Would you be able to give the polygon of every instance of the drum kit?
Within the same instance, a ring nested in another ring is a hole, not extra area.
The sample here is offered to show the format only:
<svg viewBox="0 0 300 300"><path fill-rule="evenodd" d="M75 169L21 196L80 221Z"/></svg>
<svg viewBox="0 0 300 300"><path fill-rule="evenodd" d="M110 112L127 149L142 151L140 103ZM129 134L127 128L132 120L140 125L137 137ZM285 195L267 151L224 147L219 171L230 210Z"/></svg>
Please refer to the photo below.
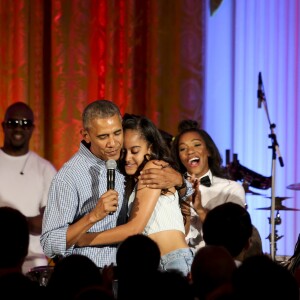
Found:
<svg viewBox="0 0 300 300"><path fill-rule="evenodd" d="M300 211L300 209L296 208L292 208L282 205L282 201L283 201L292 197L275 197L275 206L274 210L278 211L277 212L274 220L275 222L274 236L275 246L275 254L277 250L276 243L276 242L283 237L283 235L279 236L277 231L276 226L281 224L280 210L281 211ZM270 210L273 208L269 207L260 207L262 208L257 208L257 210ZM271 234L268 234L270 235L266 238L270 240L271 242ZM267 218L269 219L269 224L271 224L271 218ZM266 197L271 199L273 198L271 197ZM300 189L296 189L299 190L300 190Z"/></svg>
<svg viewBox="0 0 300 300"><path fill-rule="evenodd" d="M46 265L45 266L41 266L33 267L30 271L26 273L26 276L33 281L38 283L41 286L47 286L49 279L54 269L54 266Z"/></svg>
<svg viewBox="0 0 300 300"><path fill-rule="evenodd" d="M237 158L237 154L233 154L233 162L229 163L229 150L226 150L226 165L225 170L228 176L233 180L237 181L241 181L245 191L246 195L267 196L253 191L248 187L252 187L257 189L266 190L270 188L272 184L272 177L267 177L253 171L240 164ZM290 208L285 206L280 202L292 197L275 197L275 210L278 211L282 210L289 211L300 211L300 209L294 208ZM297 191L300 190L300 183L293 184L287 185L287 189L293 190ZM256 208L259 210L271 210L271 206L269 207ZM265 197L268 198L272 197Z"/></svg>
<svg viewBox="0 0 300 300"><path fill-rule="evenodd" d="M246 195L263 196L270 199L273 197L266 197L267 196L253 191L249 188L252 187L259 189L264 190L271 188L272 184L272 177L266 177L251 170L247 168L240 164L237 158L237 154L233 154L233 162L229 163L229 150L226 150L226 165L225 170L231 179L237 181L241 181L245 191ZM277 212L275 217L273 218L275 226L281 224L280 211L300 211L300 208L292 208L285 206L281 202L292 197L275 197L275 205L273 206L273 210ZM287 186L287 190L288 189L295 191L300 191L300 183L295 183ZM274 233L275 251L276 253L276 241L283 237L278 235L275 228L272 232ZM272 205L267 207L255 208L258 210L267 210L272 211ZM271 243L271 234L265 239L269 239ZM273 221L269 217L269 225ZM247 209L247 203L246 206Z"/></svg>
<svg viewBox="0 0 300 300"><path fill-rule="evenodd" d="M283 201L292 197L275 197L275 201L274 210L275 211L277 212L273 219L274 219L274 255L276 255L277 247L276 242L281 239L284 235L278 235L278 231L276 228L276 226L281 224L282 219L281 221L280 211L300 211L300 209L298 208L294 208L288 207L282 204L282 200ZM287 189L293 190L296 191L300 191L300 183L296 183L288 186L287 185ZM264 207L256 208L258 210L266 210L271 211L273 207L269 206L268 207ZM271 242L272 238L271 233L265 238L267 239ZM269 224L271 224L271 219L269 216L268 221L269 219ZM271 197L265 197L271 199L273 198Z"/></svg>
<svg viewBox="0 0 300 300"><path fill-rule="evenodd" d="M282 206L282 201L288 199L292 197L275 197L275 210L278 211L282 210L289 211L300 211L300 209L294 208L290 208L283 205ZM257 208L257 210L271 210L271 207L260 207L262 208ZM272 198L270 197L266 197L270 199Z"/></svg>

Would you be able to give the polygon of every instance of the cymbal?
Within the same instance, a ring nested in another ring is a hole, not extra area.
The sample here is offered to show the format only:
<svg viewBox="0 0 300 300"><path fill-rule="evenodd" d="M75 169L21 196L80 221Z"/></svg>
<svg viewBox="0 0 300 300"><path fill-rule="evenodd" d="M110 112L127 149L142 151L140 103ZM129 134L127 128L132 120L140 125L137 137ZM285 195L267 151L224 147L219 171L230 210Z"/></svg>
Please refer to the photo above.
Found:
<svg viewBox="0 0 300 300"><path fill-rule="evenodd" d="M275 207L283 207L283 205L281 203L282 201L293 197L275 197ZM287 209L278 209L274 208L277 210L289 210ZM272 199L272 197L271 197L267 197L265 198Z"/></svg>
<svg viewBox="0 0 300 300"><path fill-rule="evenodd" d="M294 190L300 190L300 183L294 183L296 184L292 184L286 187L289 189Z"/></svg>
<svg viewBox="0 0 300 300"><path fill-rule="evenodd" d="M300 209L295 208L291 208L281 205L275 205L275 210L280 211L278 210L293 211L300 211ZM264 207L260 208L255 208L258 210L270 210L273 208L269 207Z"/></svg>
<svg viewBox="0 0 300 300"><path fill-rule="evenodd" d="M280 202L287 199L291 198L293 197L275 197L275 203L278 202ZM271 197L265 197L271 199L273 198Z"/></svg>

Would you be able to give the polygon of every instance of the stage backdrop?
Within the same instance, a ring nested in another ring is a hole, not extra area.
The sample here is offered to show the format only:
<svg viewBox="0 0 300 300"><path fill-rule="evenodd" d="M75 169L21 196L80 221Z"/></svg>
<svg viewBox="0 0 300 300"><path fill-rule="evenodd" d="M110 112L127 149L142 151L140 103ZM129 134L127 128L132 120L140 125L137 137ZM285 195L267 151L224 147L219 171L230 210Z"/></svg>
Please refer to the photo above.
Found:
<svg viewBox="0 0 300 300"><path fill-rule="evenodd" d="M219 147L225 163L225 150L230 149L230 162L234 152L237 156L240 164L266 177L275 172L273 190L278 197L290 197L281 203L291 208L300 208L300 191L287 189L288 185L300 182L299 158L300 148L299 134L300 40L300 6L298 0L226 0L220 1L172 0L0 0L0 122L7 106L15 101L25 101L35 110L36 127L32 141L31 148L50 160L58 169L77 149L80 141L81 113L84 107L93 100L103 98L110 99L120 106L122 113L126 112L146 115L153 120L158 127L175 135L178 122L184 118L197 119L214 139ZM292 255L299 232L300 224L300 211L280 210L282 223L276 227L279 238L277 242L277 255ZM253 222L261 232L265 252L269 252L270 211L255 209L270 206L271 188L264 190L255 190L265 196L246 196ZM279 165L277 152L276 161L273 165L269 124L277 125L273 131L276 135L284 166ZM266 101L259 108L257 98L258 76L261 72ZM3 135L1 130L0 137L2 142Z"/></svg>
<svg viewBox="0 0 300 300"><path fill-rule="evenodd" d="M202 120L203 85L204 79L203 72L205 3L200 1L156 0L143 1L137 0L52 0L20 0L14 1L0 0L0 46L1 50L0 73L0 117L7 106L16 101L25 101L34 109L36 117L36 128L32 143L33 149L50 159L58 169L77 149L80 141L81 113L84 107L93 100L103 98L111 100L119 105L122 113L144 114L153 120L158 127L175 135L178 120L189 117Z"/></svg>
<svg viewBox="0 0 300 300"><path fill-rule="evenodd" d="M294 208L299 210L279 210L281 224L275 226L278 239L276 243L278 256L292 255L300 230L300 190L291 190L287 188L291 184L300 183L300 40L300 0L235 0L224 0L212 16L207 9L206 22L205 95L203 115L204 119L203 125L213 137L220 149L225 159L225 149L231 149L231 162L233 153L237 155L240 164L266 177L271 176L274 170L274 179L273 192L276 197L291 197L281 201L282 205L288 208ZM247 194L247 202L253 223L257 226L261 234L265 251L270 252L270 241L268 237L271 232L269 221L271 210L260 210L256 208L266 208L271 206L271 199L267 198L271 196L272 189L261 190L249 188L263 195L258 196ZM265 99L259 108L257 96L258 86L258 76L261 71L262 87L265 94ZM276 126L272 131L275 135L279 146L276 152L275 162L273 167L272 139L270 137L272 123ZM280 154L285 166L280 165L279 158ZM278 215L276 209L274 216Z"/></svg>

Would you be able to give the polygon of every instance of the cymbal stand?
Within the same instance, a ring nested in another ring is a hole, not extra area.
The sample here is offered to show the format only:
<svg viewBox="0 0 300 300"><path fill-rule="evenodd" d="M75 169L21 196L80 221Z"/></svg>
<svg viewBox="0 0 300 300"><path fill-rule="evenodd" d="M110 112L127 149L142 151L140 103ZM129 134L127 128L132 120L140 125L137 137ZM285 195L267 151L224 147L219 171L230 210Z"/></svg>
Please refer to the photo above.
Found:
<svg viewBox="0 0 300 300"><path fill-rule="evenodd" d="M281 223L281 219L279 211L277 211L276 217L274 219L275 224L274 231L274 257L276 257L277 246L276 242L283 237L283 235L279 236L278 233L278 231L276 229L276 225L280 225ZM271 241L271 234L268 234L270 235L266 238L270 240L268 241ZM269 224L271 224L271 218L267 218L269 219Z"/></svg>
<svg viewBox="0 0 300 300"><path fill-rule="evenodd" d="M279 146L277 142L276 134L274 132L274 128L277 126L273 123L271 123L268 111L266 99L264 91L264 88L262 80L261 72L259 72L258 89L257 93L258 101L258 108L260 108L262 103L264 104L264 107L270 127L271 132L272 133L268 135L270 139L271 137L272 145L267 148L272 148L272 173L271 196L271 213L270 217L271 223L271 229L270 250L271 258L275 261L275 221L274 217L275 203L275 184L276 162L276 152L278 155L279 161L282 168L284 166L282 157L279 150Z"/></svg>

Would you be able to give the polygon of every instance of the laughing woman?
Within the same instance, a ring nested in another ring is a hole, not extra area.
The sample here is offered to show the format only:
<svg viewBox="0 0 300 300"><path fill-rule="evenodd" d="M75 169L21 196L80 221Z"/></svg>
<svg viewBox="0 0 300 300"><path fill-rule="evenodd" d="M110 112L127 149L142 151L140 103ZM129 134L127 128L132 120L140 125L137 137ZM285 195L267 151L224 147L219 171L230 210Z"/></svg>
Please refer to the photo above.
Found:
<svg viewBox="0 0 300 300"><path fill-rule="evenodd" d="M235 181L228 179L222 167L222 159L218 149L213 140L207 132L199 128L198 123L193 120L182 120L178 127L179 131L172 144L172 150L173 160L178 163L180 171L193 182L194 186L200 191L195 199L189 198L189 202L182 201L183 213L186 217L186 231L187 235L186 239L190 247L196 250L204 245L202 234L202 224L206 216L207 211L225 202L233 202L245 207L245 191L241 184Z"/></svg>

